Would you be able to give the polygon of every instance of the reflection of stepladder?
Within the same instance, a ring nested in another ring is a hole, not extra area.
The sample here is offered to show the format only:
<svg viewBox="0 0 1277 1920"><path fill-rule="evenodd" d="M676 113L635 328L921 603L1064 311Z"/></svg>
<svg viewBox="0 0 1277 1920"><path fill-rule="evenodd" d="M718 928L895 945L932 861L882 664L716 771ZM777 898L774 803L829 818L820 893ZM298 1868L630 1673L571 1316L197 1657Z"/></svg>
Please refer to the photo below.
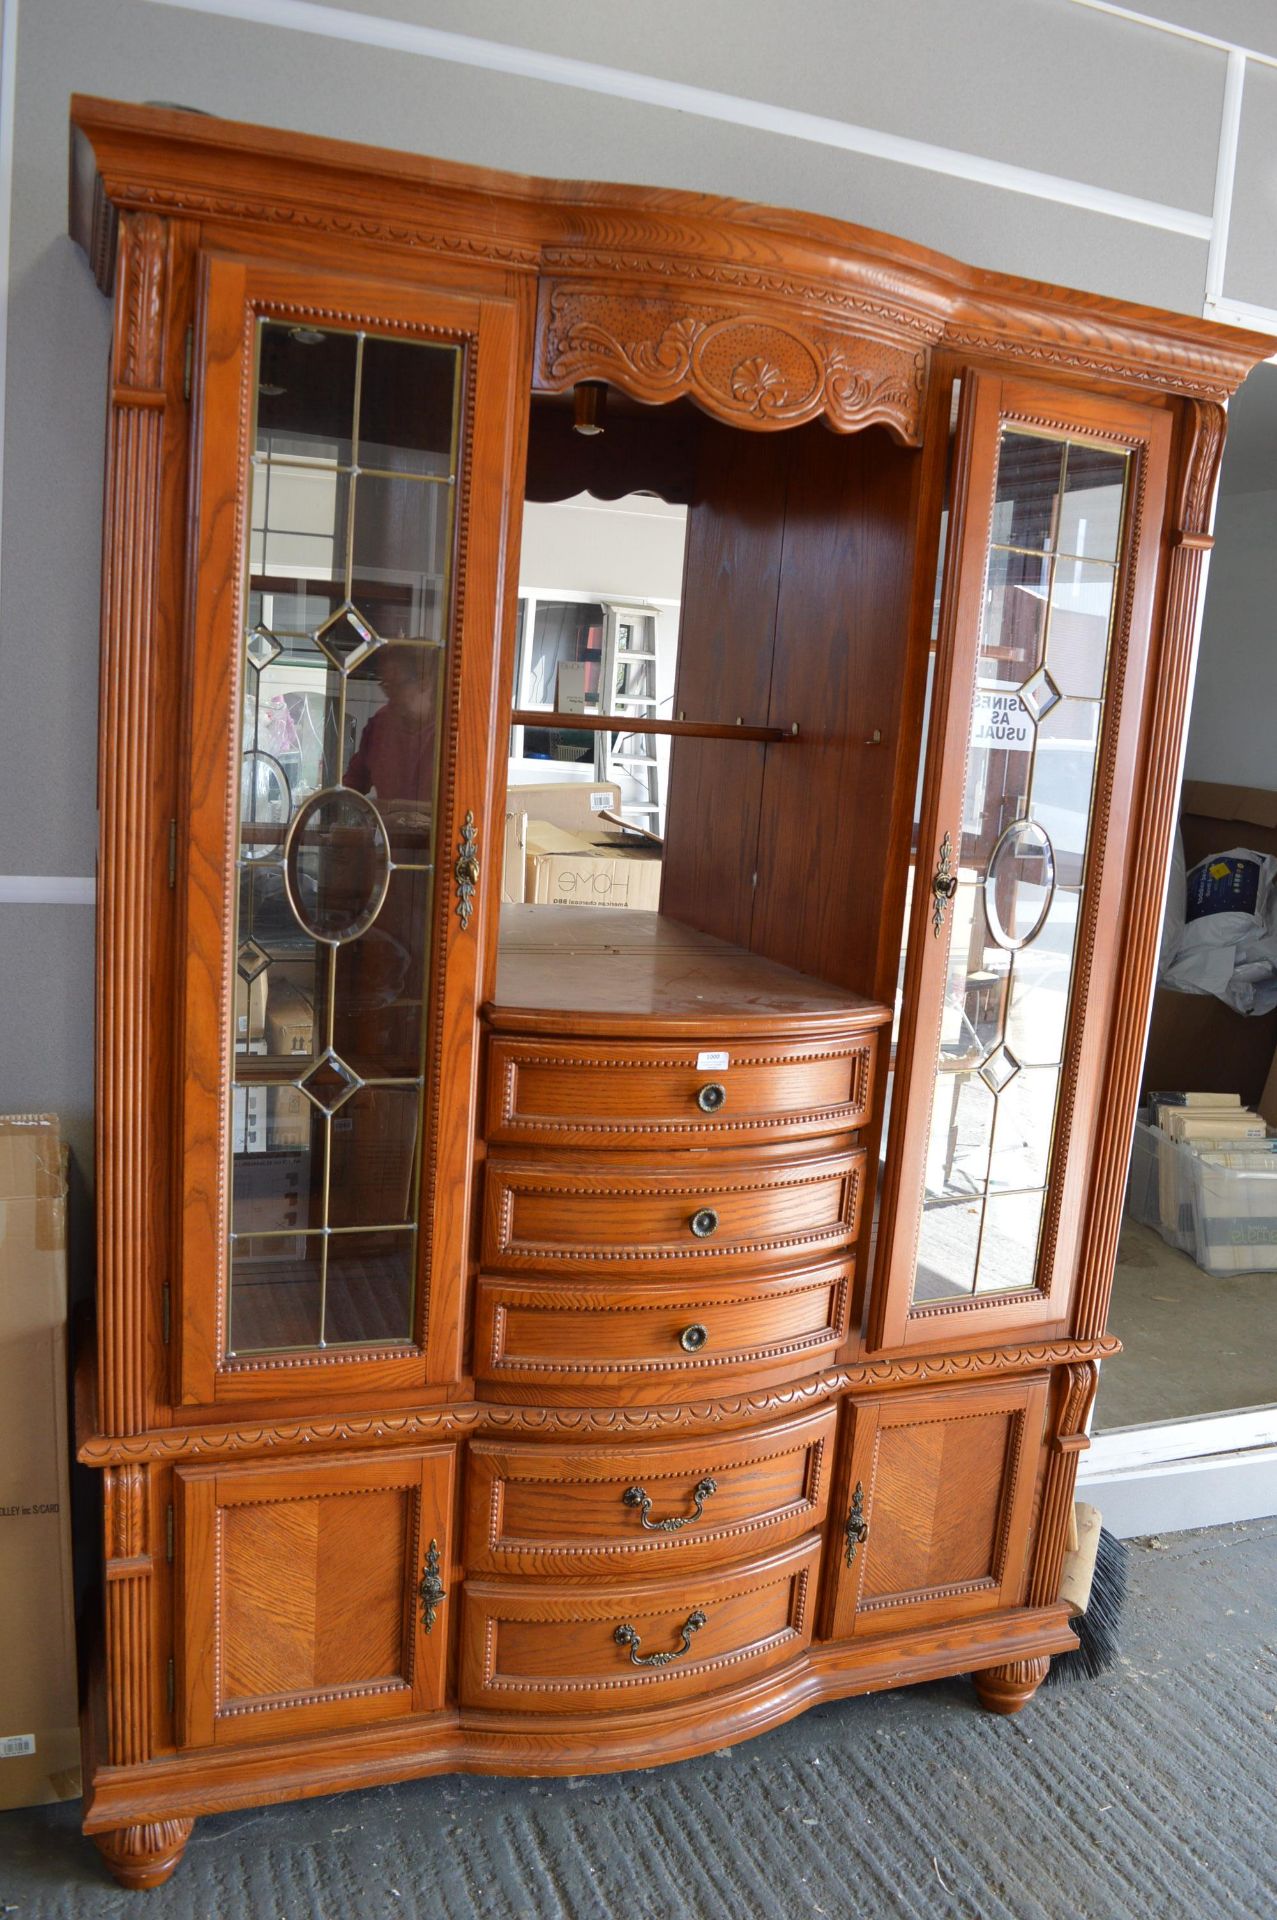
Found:
<svg viewBox="0 0 1277 1920"><path fill-rule="evenodd" d="M656 717L658 706L657 681L656 618L653 611L607 604L600 683L600 710L635 718L634 730L601 732L595 736L595 780L617 783L622 795L620 814L629 822L659 834L662 829L659 770L655 736L642 731L641 722Z"/></svg>

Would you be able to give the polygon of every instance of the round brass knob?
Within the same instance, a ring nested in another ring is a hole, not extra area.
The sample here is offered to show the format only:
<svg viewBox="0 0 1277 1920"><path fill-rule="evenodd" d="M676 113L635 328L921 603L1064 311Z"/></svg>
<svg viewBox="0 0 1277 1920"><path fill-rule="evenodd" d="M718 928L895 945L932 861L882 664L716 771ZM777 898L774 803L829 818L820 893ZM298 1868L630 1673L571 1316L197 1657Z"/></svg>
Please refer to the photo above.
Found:
<svg viewBox="0 0 1277 1920"><path fill-rule="evenodd" d="M693 1214L689 1223L693 1235L699 1238L707 1238L717 1230L719 1223L717 1212L713 1208L703 1207Z"/></svg>
<svg viewBox="0 0 1277 1920"><path fill-rule="evenodd" d="M697 1103L700 1109L707 1113L715 1113L725 1105L726 1089L721 1083L708 1083L699 1089L697 1096Z"/></svg>
<svg viewBox="0 0 1277 1920"><path fill-rule="evenodd" d="M697 1352L706 1346L708 1339L708 1330L703 1324L694 1323L683 1330L680 1336L680 1345L687 1352Z"/></svg>

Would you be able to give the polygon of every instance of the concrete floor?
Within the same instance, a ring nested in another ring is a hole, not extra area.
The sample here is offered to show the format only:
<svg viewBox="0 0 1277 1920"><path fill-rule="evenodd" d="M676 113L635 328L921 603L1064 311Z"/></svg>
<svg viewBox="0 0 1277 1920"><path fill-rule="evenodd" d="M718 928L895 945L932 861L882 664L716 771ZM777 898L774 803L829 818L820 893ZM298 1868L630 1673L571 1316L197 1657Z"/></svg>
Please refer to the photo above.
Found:
<svg viewBox="0 0 1277 1920"><path fill-rule="evenodd" d="M828 1705L753 1743L671 1768L606 1778L546 1781L449 1778L199 1821L177 1878L156 1894L125 1895L105 1878L70 1806L0 1816L0 1905L19 1920L89 1920L144 1912L149 1920L642 1920L790 1920L810 1914L852 1920L1272 1920L1277 1826L1272 1782L1277 1624L1277 1520L1134 1543L1122 1665L1102 1681L1045 1691L1015 1720L984 1715L961 1680Z"/></svg>
<svg viewBox="0 0 1277 1920"><path fill-rule="evenodd" d="M1124 1342L1124 1353L1103 1365L1095 1415L1095 1430L1107 1430L1277 1403L1277 1273L1206 1274L1190 1258L1168 1246L1154 1229L1127 1221L1122 1228L1108 1327Z"/></svg>

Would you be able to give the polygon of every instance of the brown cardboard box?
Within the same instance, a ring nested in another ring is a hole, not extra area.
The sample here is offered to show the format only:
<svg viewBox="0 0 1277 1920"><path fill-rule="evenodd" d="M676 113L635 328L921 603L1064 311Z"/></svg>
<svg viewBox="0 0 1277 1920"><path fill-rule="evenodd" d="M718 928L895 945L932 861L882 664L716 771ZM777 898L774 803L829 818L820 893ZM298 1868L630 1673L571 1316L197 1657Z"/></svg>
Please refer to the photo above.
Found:
<svg viewBox="0 0 1277 1920"><path fill-rule="evenodd" d="M69 1487L66 1382L65 1162L56 1115L0 1117L0 1809L28 1806L74 1797L81 1791L68 1491Z"/></svg>
<svg viewBox="0 0 1277 1920"><path fill-rule="evenodd" d="M620 834L597 831L587 835L568 832L553 825L529 818L526 835L526 900L531 903L657 910L660 901L661 855L659 843L633 841Z"/></svg>
<svg viewBox="0 0 1277 1920"><path fill-rule="evenodd" d="M1161 986L1155 991L1143 1077L1144 1089L1194 1089L1237 1092L1246 1105L1259 1105L1277 1045L1277 1011L1257 1018L1238 1013L1213 996L1184 994ZM1181 827L1187 868L1216 852L1239 845L1267 853L1277 853L1277 791L1187 780L1182 791ZM1277 1124L1272 1111L1264 1116Z"/></svg>
<svg viewBox="0 0 1277 1920"><path fill-rule="evenodd" d="M526 832L528 816L574 832L588 832L597 816L620 807L620 788L613 783L572 782L510 787L507 794L502 899L504 904L522 903L526 896Z"/></svg>

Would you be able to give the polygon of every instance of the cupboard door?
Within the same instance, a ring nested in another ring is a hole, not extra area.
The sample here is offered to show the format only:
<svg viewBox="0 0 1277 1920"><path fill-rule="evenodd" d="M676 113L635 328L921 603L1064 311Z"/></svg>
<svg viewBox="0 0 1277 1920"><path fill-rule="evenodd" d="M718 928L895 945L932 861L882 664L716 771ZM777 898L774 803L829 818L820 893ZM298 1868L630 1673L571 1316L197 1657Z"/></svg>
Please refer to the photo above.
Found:
<svg viewBox="0 0 1277 1920"><path fill-rule="evenodd" d="M432 293L215 258L204 261L197 358L199 429L186 820L181 825L185 934L180 1353L181 1397L189 1403L310 1393L328 1377L350 1390L444 1383L458 1378L483 915L477 882L489 855L489 742L507 495L516 434L514 308L507 301Z"/></svg>
<svg viewBox="0 0 1277 1920"><path fill-rule="evenodd" d="M202 1746L345 1728L440 1708L444 1700L451 1567L453 1448L441 1447L405 1455L343 1456L339 1461L257 1465L232 1469L177 1470L175 1503L179 1581L177 1668L181 1745Z"/></svg>
<svg viewBox="0 0 1277 1920"><path fill-rule="evenodd" d="M852 1437L843 1511L837 1518L832 1638L943 1623L1020 1604L1023 1598L1036 1469L1041 1447L1047 1390L1047 1378L1036 1376L996 1386L897 1393L851 1403Z"/></svg>
<svg viewBox="0 0 1277 1920"><path fill-rule="evenodd" d="M873 1345L957 1345L1007 1332L1063 1325L1083 1238L1115 985L1123 955L1123 847L1142 830L1133 801L1170 440L1170 415L1142 404L1068 393L1008 377L973 375L965 383L909 938L871 1331Z"/></svg>

